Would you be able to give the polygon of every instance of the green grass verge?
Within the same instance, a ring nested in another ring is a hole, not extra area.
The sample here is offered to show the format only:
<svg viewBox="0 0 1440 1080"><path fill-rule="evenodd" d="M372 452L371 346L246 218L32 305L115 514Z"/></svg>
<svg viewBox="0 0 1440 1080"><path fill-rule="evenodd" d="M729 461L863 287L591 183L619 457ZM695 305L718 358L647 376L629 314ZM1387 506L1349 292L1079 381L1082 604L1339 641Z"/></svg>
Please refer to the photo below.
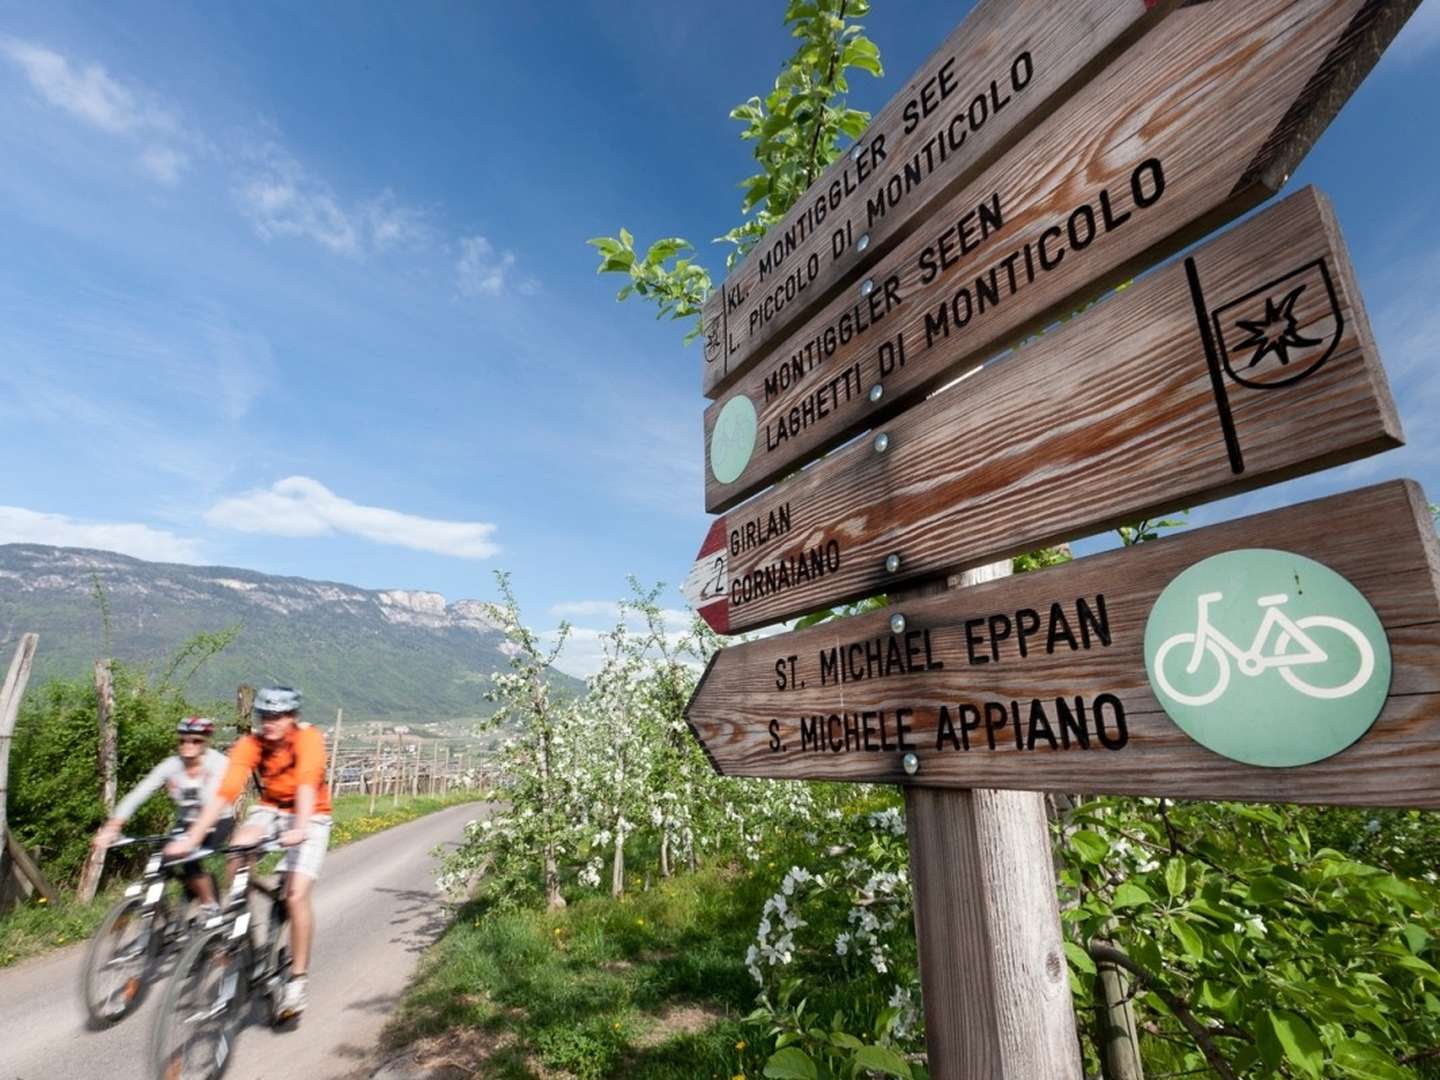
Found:
<svg viewBox="0 0 1440 1080"><path fill-rule="evenodd" d="M765 1060L747 1041L747 1027L740 1021L755 1005L756 987L742 961L755 930L754 917L776 885L775 873L747 873L705 868L616 901L599 895L585 898L556 913L489 909L483 900L462 908L449 932L428 955L417 978L385 1032L384 1042L391 1050L423 1039L438 1050L447 1041L486 1078L528 1078L562 1072L585 1080L622 1075L630 1079L760 1076Z"/></svg>
<svg viewBox="0 0 1440 1080"><path fill-rule="evenodd" d="M19 906L0 918L0 968L87 938L93 933L110 907L122 894L127 880L109 880L91 903L81 905L65 892L52 904L40 899ZM369 797L364 795L341 795L333 800L333 825L330 845L332 849L451 806L478 799L475 792L458 792L447 795L409 797L402 795L397 806L388 795L377 800L375 814L369 813Z"/></svg>

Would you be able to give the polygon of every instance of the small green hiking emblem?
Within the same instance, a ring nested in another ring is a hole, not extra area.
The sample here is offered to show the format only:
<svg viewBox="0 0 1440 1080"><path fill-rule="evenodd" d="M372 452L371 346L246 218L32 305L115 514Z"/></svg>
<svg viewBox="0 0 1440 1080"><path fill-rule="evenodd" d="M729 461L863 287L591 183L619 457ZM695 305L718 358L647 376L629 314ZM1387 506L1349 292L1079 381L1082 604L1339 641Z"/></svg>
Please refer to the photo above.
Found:
<svg viewBox="0 0 1440 1080"><path fill-rule="evenodd" d="M1358 740L1372 725L1385 703L1391 679L1391 656L1384 628L1366 598L1343 576L1304 556L1272 549L1244 549L1216 555L1189 567L1170 582L1153 605L1145 630L1144 651L1149 682L1166 713L1189 736L1216 753L1247 764L1281 767L1309 764L1334 755Z"/></svg>

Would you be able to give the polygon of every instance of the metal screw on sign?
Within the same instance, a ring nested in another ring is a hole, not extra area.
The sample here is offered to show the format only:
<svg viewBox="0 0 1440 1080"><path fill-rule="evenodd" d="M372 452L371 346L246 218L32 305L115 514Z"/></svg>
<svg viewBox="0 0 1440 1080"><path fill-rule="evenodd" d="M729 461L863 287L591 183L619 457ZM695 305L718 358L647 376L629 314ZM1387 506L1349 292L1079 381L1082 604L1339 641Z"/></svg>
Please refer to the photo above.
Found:
<svg viewBox="0 0 1440 1080"><path fill-rule="evenodd" d="M919 758L913 751L905 754L902 760L902 766L906 774L912 776L917 774L920 766Z"/></svg>
<svg viewBox="0 0 1440 1080"><path fill-rule="evenodd" d="M856 242L856 251L861 254L867 249L870 243L870 238L867 232L861 236Z"/></svg>
<svg viewBox="0 0 1440 1080"><path fill-rule="evenodd" d="M874 449L876 453L884 453L888 448L890 440L887 433L881 432L875 438L873 444Z"/></svg>
<svg viewBox="0 0 1440 1080"><path fill-rule="evenodd" d="M849 156L854 160L858 160L863 152L863 144L858 142L849 149Z"/></svg>
<svg viewBox="0 0 1440 1080"><path fill-rule="evenodd" d="M873 291L875 286L873 279L867 278L861 283L859 291L862 297L868 297Z"/></svg>
<svg viewBox="0 0 1440 1080"><path fill-rule="evenodd" d="M870 388L868 396L871 403L877 403L882 399L884 392L883 384L877 383Z"/></svg>
<svg viewBox="0 0 1440 1080"><path fill-rule="evenodd" d="M907 624L906 619L903 613L895 613L890 617L889 622L890 629L892 633L898 635L904 632Z"/></svg>
<svg viewBox="0 0 1440 1080"><path fill-rule="evenodd" d="M901 563L900 556L896 553L892 553L886 557L884 565L887 572L894 573L899 570Z"/></svg>

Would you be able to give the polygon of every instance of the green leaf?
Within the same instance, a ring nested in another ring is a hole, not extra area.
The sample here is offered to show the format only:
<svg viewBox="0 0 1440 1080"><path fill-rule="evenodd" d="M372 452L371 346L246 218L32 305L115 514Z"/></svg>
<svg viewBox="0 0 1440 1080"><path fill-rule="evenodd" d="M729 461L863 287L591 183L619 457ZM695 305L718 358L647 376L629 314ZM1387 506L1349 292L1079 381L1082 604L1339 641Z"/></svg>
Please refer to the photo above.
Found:
<svg viewBox="0 0 1440 1080"><path fill-rule="evenodd" d="M1117 910L1154 903L1154 897L1142 886L1136 882L1127 880L1117 888L1112 906Z"/></svg>
<svg viewBox="0 0 1440 1080"><path fill-rule="evenodd" d="M773 1080L817 1080L818 1073L815 1064L808 1054L796 1047L791 1046L778 1051L769 1058L763 1071L764 1076Z"/></svg>
<svg viewBox="0 0 1440 1080"><path fill-rule="evenodd" d="M1168 894L1173 898L1180 896L1185 892L1187 877L1187 868L1184 860L1179 857L1168 860L1165 870L1165 881Z"/></svg>
<svg viewBox="0 0 1440 1080"><path fill-rule="evenodd" d="M1107 841L1098 833L1091 830L1079 830L1070 837L1070 842L1083 861L1100 864L1109 853L1110 847Z"/></svg>
<svg viewBox="0 0 1440 1080"><path fill-rule="evenodd" d="M1309 1076L1319 1078L1324 1059L1324 1049L1315 1033L1305 1020L1294 1014L1286 1012L1272 1012L1267 1015L1286 1060Z"/></svg>
<svg viewBox="0 0 1440 1080"><path fill-rule="evenodd" d="M865 1046L856 1053L854 1060L859 1067L890 1076L899 1077L911 1080L912 1072L908 1063L893 1051L884 1047L871 1045Z"/></svg>
<svg viewBox="0 0 1440 1080"><path fill-rule="evenodd" d="M1063 946L1070 963L1073 967L1088 974L1095 974L1097 970L1094 961L1082 946L1070 941L1064 941Z"/></svg>
<svg viewBox="0 0 1440 1080"><path fill-rule="evenodd" d="M621 242L626 249L633 250L634 242L633 235L622 226L619 232Z"/></svg>
<svg viewBox="0 0 1440 1080"><path fill-rule="evenodd" d="M841 1031L832 1031L828 1037L832 1045L849 1050L858 1050L865 1045L859 1038L847 1032Z"/></svg>
<svg viewBox="0 0 1440 1080"><path fill-rule="evenodd" d="M1193 961L1199 962L1205 959L1206 951L1201 935L1192 927L1181 919L1169 919L1170 928L1180 943L1186 955Z"/></svg>
<svg viewBox="0 0 1440 1080"><path fill-rule="evenodd" d="M1336 1045L1334 1053L1334 1063L1348 1075L1363 1080L1405 1080L1413 1074L1403 1069L1373 1045L1353 1040L1347 1040Z"/></svg>

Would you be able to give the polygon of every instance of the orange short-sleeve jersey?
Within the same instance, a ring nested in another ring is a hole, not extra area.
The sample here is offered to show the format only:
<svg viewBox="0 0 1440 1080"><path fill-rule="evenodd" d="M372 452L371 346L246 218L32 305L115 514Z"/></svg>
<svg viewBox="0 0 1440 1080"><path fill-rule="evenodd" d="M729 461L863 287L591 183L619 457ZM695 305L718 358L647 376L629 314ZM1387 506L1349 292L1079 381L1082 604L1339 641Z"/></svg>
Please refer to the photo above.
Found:
<svg viewBox="0 0 1440 1080"><path fill-rule="evenodd" d="M231 749L226 772L218 794L231 802L239 796L252 772L258 776L263 804L289 811L294 809L296 789L303 784L314 785L316 792L315 813L330 813L332 808L328 788L325 783L325 747L323 734L316 727L296 725L282 740L272 743L252 734L243 736Z"/></svg>

